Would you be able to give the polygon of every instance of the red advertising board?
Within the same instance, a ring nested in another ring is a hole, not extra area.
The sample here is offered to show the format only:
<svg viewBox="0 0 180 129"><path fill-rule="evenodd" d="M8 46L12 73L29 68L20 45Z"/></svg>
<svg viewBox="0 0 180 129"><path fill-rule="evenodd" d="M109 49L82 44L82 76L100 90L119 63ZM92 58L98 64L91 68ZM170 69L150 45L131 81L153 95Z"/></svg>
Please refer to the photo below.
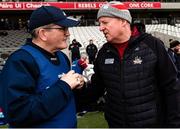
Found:
<svg viewBox="0 0 180 129"><path fill-rule="evenodd" d="M130 9L160 9L161 7L161 3L159 2L125 2L124 4Z"/></svg>
<svg viewBox="0 0 180 129"><path fill-rule="evenodd" d="M39 7L44 5L45 6L50 6L50 5L58 7L65 10L87 10L98 9L106 2L0 2L0 10L33 10ZM126 8L133 9L154 9L161 8L161 3L159 2L124 2L124 4L128 7Z"/></svg>

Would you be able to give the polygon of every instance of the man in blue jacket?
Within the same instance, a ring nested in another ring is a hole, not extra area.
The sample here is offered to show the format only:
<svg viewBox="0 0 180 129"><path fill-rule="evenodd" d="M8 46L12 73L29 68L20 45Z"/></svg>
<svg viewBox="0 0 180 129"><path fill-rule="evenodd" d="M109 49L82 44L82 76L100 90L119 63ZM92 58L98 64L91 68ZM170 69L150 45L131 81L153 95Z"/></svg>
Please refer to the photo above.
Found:
<svg viewBox="0 0 180 129"><path fill-rule="evenodd" d="M25 45L11 55L8 59L2 71L0 78L0 91L2 91L3 108L5 112L5 116L10 127L22 127L55 128L69 128L76 127L77 122L76 117L76 112L73 91L71 90L80 88L83 86L84 82L82 75L75 73L72 69L70 72L70 64L68 59L66 55L60 51L58 51L68 47L66 41L69 35L68 27L76 26L79 22L74 19L69 19L61 9L51 6L42 6L33 12L30 18L29 28L33 39L28 39Z"/></svg>

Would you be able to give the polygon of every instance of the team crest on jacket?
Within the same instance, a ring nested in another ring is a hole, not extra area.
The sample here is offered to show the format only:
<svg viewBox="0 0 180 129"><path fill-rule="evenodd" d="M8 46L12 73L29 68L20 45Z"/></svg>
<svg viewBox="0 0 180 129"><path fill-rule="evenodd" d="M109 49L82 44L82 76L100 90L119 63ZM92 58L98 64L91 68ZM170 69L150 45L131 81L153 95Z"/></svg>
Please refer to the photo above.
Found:
<svg viewBox="0 0 180 129"><path fill-rule="evenodd" d="M136 56L134 60L133 61L134 64L141 64L142 62L142 61L141 57Z"/></svg>

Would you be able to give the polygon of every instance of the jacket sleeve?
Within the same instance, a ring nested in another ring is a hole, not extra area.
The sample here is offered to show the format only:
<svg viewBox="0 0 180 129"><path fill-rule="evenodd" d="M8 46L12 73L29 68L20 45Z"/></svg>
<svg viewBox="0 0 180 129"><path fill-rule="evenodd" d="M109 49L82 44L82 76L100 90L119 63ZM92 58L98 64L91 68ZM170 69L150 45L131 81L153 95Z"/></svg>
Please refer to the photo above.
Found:
<svg viewBox="0 0 180 129"><path fill-rule="evenodd" d="M157 55L158 59L157 60L157 78L160 94L162 95L161 98L163 98L165 107L163 107L166 111L165 118L167 123L167 127L180 127L180 83L178 79L178 75L176 67L170 58L165 48L165 47L161 41L157 39L154 39L156 43L155 46L154 45Z"/></svg>
<svg viewBox="0 0 180 129"><path fill-rule="evenodd" d="M0 87L5 93L4 92L5 107L7 114L7 119L11 126L18 127L26 127L29 125L31 125L48 119L60 112L62 108L66 105L72 91L71 90L68 84L63 81L59 80L53 84L50 88L40 93L35 92L37 83L36 78L37 78L39 73L37 64L34 61L32 57L25 52L21 52L24 50L22 50L18 52L13 54L12 55L8 60L6 64L3 69L0 80Z"/></svg>

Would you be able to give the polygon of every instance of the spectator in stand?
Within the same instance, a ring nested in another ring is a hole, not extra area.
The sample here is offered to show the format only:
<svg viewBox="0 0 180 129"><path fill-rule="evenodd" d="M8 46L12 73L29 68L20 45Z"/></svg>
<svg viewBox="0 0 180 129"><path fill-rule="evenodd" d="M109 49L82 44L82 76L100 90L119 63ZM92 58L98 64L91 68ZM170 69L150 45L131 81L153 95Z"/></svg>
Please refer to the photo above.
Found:
<svg viewBox="0 0 180 129"><path fill-rule="evenodd" d="M25 24L26 31L29 32L29 20L27 20Z"/></svg>
<svg viewBox="0 0 180 129"><path fill-rule="evenodd" d="M6 24L4 18L1 18L0 23L0 36L7 36L8 34L8 32L6 30Z"/></svg>
<svg viewBox="0 0 180 129"><path fill-rule="evenodd" d="M169 25L173 25L174 27L175 24L174 22L174 18L172 14L169 14L167 18L167 24Z"/></svg>
<svg viewBox="0 0 180 129"><path fill-rule="evenodd" d="M42 6L31 13L29 28L33 39L28 39L25 45L24 45L18 50L11 54L6 63L0 75L0 90L1 94L0 101L0 108L1 106L1 102L3 102L2 106L5 112L5 117L11 128L19 127L28 128L73 128L77 126L76 112L75 105L73 90L79 88L83 87L84 81L83 76L77 73L72 70L70 72L70 63L66 55L63 52L59 51L68 47L66 41L70 34L69 35L68 27L76 26L79 22L79 21L68 18L64 12L60 9L56 7L52 6Z"/></svg>
<svg viewBox="0 0 180 129"><path fill-rule="evenodd" d="M73 43L69 45L69 49L71 52L71 56L72 62L77 60L80 59L80 52L79 48L83 46L77 41L75 40L77 39L73 39L72 42Z"/></svg>
<svg viewBox="0 0 180 129"><path fill-rule="evenodd" d="M0 21L0 30L4 30L5 28L5 23L4 18L1 18Z"/></svg>
<svg viewBox="0 0 180 129"><path fill-rule="evenodd" d="M85 89L84 89L87 95L92 94L91 98L95 100L105 93L105 118L107 121L110 128L123 128L125 127L134 128L167 127L180 127L180 83L177 77L177 72L164 46L162 41L149 34L145 33L140 34L138 37L131 36L131 28L130 26L132 18L130 13L126 6L122 3L117 1L108 3L100 7L97 16L100 25L99 29L104 33L107 41L99 51L94 64L94 75L92 75L90 85Z"/></svg>
<svg viewBox="0 0 180 129"><path fill-rule="evenodd" d="M175 40L171 42L170 45L170 49L169 47L168 52L177 69L179 76L180 78L180 42L177 40Z"/></svg>
<svg viewBox="0 0 180 129"><path fill-rule="evenodd" d="M5 18L5 30L10 30L10 28L9 19L7 18Z"/></svg>
<svg viewBox="0 0 180 129"><path fill-rule="evenodd" d="M153 16L152 20L152 24L158 24L159 22L158 23L158 18L154 16Z"/></svg>
<svg viewBox="0 0 180 129"><path fill-rule="evenodd" d="M89 63L92 64L93 64L94 61L97 53L98 51L97 46L94 44L92 38L90 41L89 39L89 44L86 48L86 52L88 55L89 59Z"/></svg>

